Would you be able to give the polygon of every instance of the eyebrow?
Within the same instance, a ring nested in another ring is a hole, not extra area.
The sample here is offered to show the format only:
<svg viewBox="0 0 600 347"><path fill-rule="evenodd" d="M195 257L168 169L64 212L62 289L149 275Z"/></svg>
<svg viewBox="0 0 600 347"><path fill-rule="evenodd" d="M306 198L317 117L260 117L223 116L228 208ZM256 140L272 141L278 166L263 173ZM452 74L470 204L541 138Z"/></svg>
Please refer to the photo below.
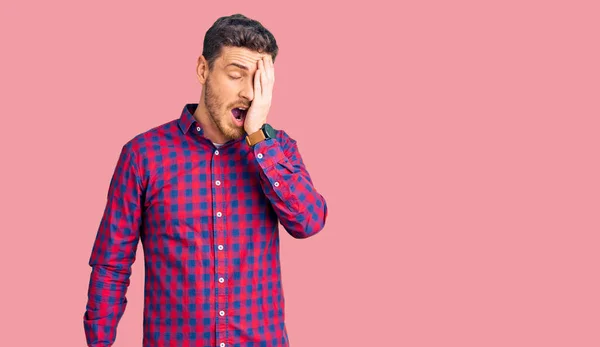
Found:
<svg viewBox="0 0 600 347"><path fill-rule="evenodd" d="M249 71L249 68L241 64L235 63L231 63L226 66L227 67L232 65L244 70Z"/></svg>

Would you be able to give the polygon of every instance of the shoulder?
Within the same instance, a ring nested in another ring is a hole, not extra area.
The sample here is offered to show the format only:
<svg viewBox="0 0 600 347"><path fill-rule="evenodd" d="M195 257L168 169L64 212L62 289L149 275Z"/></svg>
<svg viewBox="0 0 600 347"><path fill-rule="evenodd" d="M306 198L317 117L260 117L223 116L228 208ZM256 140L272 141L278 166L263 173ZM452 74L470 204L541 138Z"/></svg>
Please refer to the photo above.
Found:
<svg viewBox="0 0 600 347"><path fill-rule="evenodd" d="M165 147L177 136L179 129L176 119L146 130L131 137L122 145L121 152L121 156L129 159L140 173L144 173L150 161L149 159L155 158L163 152Z"/></svg>
<svg viewBox="0 0 600 347"><path fill-rule="evenodd" d="M157 126L137 134L126 141L123 147L132 153L133 156L144 157L149 152L159 150L160 146L169 142L177 135L179 130L177 120L175 119Z"/></svg>

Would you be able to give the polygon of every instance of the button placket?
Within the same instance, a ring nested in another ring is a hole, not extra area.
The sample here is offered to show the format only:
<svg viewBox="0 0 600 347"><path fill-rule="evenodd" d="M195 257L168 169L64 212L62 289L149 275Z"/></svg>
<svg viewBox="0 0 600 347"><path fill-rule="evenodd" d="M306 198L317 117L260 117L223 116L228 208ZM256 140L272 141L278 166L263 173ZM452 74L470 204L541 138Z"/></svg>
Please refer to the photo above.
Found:
<svg viewBox="0 0 600 347"><path fill-rule="evenodd" d="M227 276L225 264L226 264L224 249L227 235L225 225L224 210L227 200L227 191L223 179L227 174L227 169L224 165L226 162L226 158L222 158L222 154L219 149L214 149L212 159L212 180L214 183L212 191L213 193L213 221L214 243L218 251L215 256L214 265L214 279L218 281L214 306L219 318L217 324L216 335L217 341L222 340L227 336L227 327L225 315L227 308L227 302L226 289L223 285Z"/></svg>

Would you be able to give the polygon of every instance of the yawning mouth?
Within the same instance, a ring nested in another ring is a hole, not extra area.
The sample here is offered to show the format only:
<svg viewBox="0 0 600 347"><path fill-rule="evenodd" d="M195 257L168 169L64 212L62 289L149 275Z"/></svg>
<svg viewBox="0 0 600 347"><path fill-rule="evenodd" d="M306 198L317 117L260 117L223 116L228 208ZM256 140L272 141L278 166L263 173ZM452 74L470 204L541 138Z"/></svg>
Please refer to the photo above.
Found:
<svg viewBox="0 0 600 347"><path fill-rule="evenodd" d="M247 112L247 108L242 108L244 107L240 108L233 108L231 111L232 114L234 118L237 122L239 124L243 124L243 122L245 118Z"/></svg>

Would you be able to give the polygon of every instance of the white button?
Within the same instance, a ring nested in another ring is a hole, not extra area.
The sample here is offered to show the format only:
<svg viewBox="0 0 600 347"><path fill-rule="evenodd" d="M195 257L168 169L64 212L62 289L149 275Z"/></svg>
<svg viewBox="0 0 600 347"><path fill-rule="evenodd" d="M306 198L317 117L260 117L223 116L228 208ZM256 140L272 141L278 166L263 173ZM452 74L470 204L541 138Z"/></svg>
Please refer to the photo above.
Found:
<svg viewBox="0 0 600 347"><path fill-rule="evenodd" d="M274 186L277 187L279 186L279 182L274 182Z"/></svg>
<svg viewBox="0 0 600 347"><path fill-rule="evenodd" d="M223 245L218 245L218 249L221 250L223 250Z"/></svg>
<svg viewBox="0 0 600 347"><path fill-rule="evenodd" d="M225 347L225 343L220 343L220 347Z"/></svg>
<svg viewBox="0 0 600 347"><path fill-rule="evenodd" d="M222 278L219 278L219 282L222 283L224 282L224 278L220 277Z"/></svg>
<svg viewBox="0 0 600 347"><path fill-rule="evenodd" d="M220 316L224 316L225 314L225 312L223 311L221 311L219 312Z"/></svg>
<svg viewBox="0 0 600 347"><path fill-rule="evenodd" d="M260 160L263 156L262 153L258 153L257 156Z"/></svg>
<svg viewBox="0 0 600 347"><path fill-rule="evenodd" d="M200 132L201 128L199 126L196 128L198 132L199 130Z"/></svg>
<svg viewBox="0 0 600 347"><path fill-rule="evenodd" d="M221 183L218 179L215 183L218 187Z"/></svg>
<svg viewBox="0 0 600 347"><path fill-rule="evenodd" d="M220 217L222 216L222 213L221 212L217 212L217 216Z"/></svg>
<svg viewBox="0 0 600 347"><path fill-rule="evenodd" d="M217 150L215 150L215 155L219 155L219 151Z"/></svg>

